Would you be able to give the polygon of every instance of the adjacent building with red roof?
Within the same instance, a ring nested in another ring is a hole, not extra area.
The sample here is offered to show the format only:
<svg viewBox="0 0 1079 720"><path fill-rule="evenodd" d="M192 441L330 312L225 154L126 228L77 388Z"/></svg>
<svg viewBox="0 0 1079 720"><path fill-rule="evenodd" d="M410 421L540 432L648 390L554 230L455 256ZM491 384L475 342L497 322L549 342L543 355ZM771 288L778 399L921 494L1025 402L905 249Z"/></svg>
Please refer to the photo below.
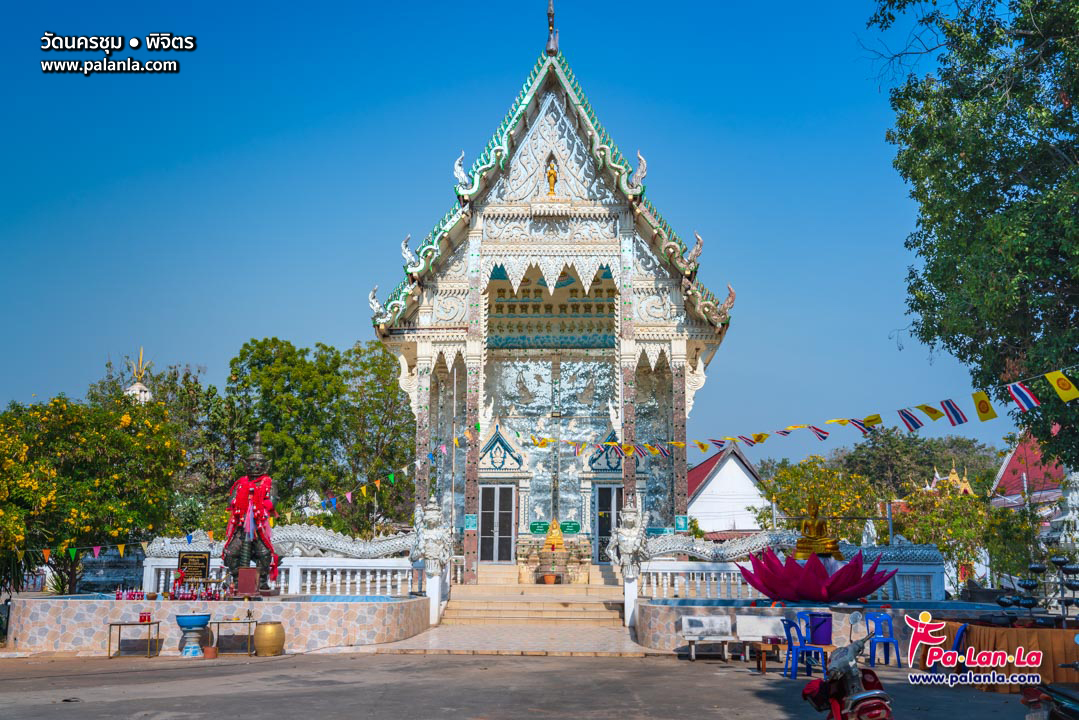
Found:
<svg viewBox="0 0 1079 720"><path fill-rule="evenodd" d="M746 508L768 505L757 469L737 445L732 443L725 449L709 457L688 471L687 475L688 505L688 515L695 518L710 540L727 540L761 531L753 512Z"/></svg>

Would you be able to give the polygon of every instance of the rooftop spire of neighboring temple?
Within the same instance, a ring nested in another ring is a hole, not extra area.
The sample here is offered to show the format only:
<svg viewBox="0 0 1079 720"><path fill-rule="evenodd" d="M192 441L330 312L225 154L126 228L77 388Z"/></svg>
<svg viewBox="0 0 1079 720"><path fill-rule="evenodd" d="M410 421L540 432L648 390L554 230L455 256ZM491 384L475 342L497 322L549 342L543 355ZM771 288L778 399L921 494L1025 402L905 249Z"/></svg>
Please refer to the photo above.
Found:
<svg viewBox="0 0 1079 720"><path fill-rule="evenodd" d="M549 0L548 11L548 25L549 35L546 47L546 54L550 56L554 56L558 54L558 33L554 27L554 9L553 0Z"/></svg>

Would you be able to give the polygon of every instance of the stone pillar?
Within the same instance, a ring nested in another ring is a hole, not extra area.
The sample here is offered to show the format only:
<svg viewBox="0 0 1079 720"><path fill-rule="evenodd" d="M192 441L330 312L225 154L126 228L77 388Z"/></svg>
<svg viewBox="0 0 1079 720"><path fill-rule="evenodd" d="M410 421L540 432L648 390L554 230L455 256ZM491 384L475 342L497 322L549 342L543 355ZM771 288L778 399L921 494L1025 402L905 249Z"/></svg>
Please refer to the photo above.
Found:
<svg viewBox="0 0 1079 720"><path fill-rule="evenodd" d="M487 310L485 289L489 278L482 276L480 259L482 242L482 216L473 216L468 239L468 256L467 267L468 289L466 313L466 425L472 438L469 442L466 460L465 491L465 514L478 516L478 477L479 455L482 439L491 429L482 426L477 430L480 418L484 377L484 349L486 341ZM476 584L478 580L478 530L473 528L464 530L463 547L464 557L463 580L465 584Z"/></svg>
<svg viewBox="0 0 1079 720"><path fill-rule="evenodd" d="M634 246L633 223L627 213L621 219L619 236L622 265L620 269L619 300L618 351L620 375L621 415L622 422L621 439L623 444L635 444L636 438L635 405L636 395L636 369L638 362L638 350L636 345L634 316L636 299L633 292ZM625 503L636 500L636 457L627 454L622 463L622 472ZM643 518L645 509L641 508Z"/></svg>
<svg viewBox="0 0 1079 720"><path fill-rule="evenodd" d="M624 580L624 623L626 627L635 627L636 617L636 610L638 587L638 578Z"/></svg>
<svg viewBox="0 0 1079 720"><path fill-rule="evenodd" d="M674 495L674 511L676 515L686 515L688 511L687 462L687 450L684 446L686 442L687 421L686 410L686 388L685 377L686 369L683 361L671 367L672 387L672 440L682 443L683 447L672 446Z"/></svg>
<svg viewBox="0 0 1079 720"><path fill-rule="evenodd" d="M418 462L415 473L415 488L416 502L422 506L426 505L429 494L428 484L430 476L430 417L432 361L429 355L419 355L422 350L418 347L416 372L417 377L416 438L416 457Z"/></svg>
<svg viewBox="0 0 1079 720"><path fill-rule="evenodd" d="M472 438L469 442L466 459L465 488L465 515L478 515L478 469L481 438L475 427L479 421L479 387L482 375L479 363L468 362L466 372L466 425ZM476 528L465 528L463 546L464 556L464 584L476 584L478 579L478 534Z"/></svg>

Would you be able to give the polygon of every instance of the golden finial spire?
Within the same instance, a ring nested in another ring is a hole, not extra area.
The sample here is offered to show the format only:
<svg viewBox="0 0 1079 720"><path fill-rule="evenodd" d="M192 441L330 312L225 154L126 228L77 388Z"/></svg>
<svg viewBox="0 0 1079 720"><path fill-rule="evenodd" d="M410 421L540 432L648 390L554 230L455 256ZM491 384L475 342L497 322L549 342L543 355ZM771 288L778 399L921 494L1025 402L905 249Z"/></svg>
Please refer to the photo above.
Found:
<svg viewBox="0 0 1079 720"><path fill-rule="evenodd" d="M128 359L128 363L130 367L135 381L141 383L152 364L152 362L148 363L144 363L144 359L143 348L140 346L139 356L137 364Z"/></svg>

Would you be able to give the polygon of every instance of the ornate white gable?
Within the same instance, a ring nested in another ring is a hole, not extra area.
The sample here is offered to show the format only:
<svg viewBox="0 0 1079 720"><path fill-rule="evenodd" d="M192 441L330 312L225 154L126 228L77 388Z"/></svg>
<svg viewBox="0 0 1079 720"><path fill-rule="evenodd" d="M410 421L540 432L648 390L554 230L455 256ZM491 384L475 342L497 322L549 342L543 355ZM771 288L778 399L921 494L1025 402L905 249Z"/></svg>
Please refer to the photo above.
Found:
<svg viewBox="0 0 1079 720"><path fill-rule="evenodd" d="M605 204L618 204L620 200L606 181L598 172L584 139L580 136L578 125L566 112L566 94L550 89L544 95L537 114L525 136L509 160L507 171L503 172L481 203L497 204L526 202L548 196L549 188L546 172L549 160L553 158L558 170L555 192L555 198L572 201L588 201Z"/></svg>
<svg viewBox="0 0 1079 720"><path fill-rule="evenodd" d="M480 453L479 468L480 473L511 473L520 472L523 467L523 458L521 454L500 432L500 428L497 424L491 436L481 449Z"/></svg>
<svg viewBox="0 0 1079 720"><path fill-rule="evenodd" d="M612 430L604 440L603 450L597 450L589 457L588 462L589 470L593 473L621 473L622 465L622 456L616 448L605 444L608 442L619 442L616 433Z"/></svg>

